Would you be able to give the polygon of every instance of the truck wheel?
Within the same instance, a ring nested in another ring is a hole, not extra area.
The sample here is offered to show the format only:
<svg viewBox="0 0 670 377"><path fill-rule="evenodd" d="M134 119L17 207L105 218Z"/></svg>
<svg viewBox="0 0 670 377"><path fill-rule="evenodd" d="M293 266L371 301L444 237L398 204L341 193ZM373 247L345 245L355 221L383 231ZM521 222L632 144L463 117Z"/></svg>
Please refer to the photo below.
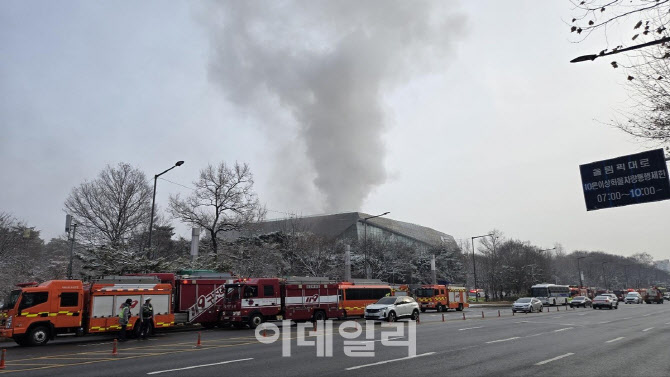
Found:
<svg viewBox="0 0 670 377"><path fill-rule="evenodd" d="M27 344L31 346L39 346L47 344L50 335L48 327L42 326L37 326L28 332L26 340Z"/></svg>
<svg viewBox="0 0 670 377"><path fill-rule="evenodd" d="M260 313L256 313L252 315L249 320L249 326L251 329L255 329L260 325L263 323L263 317Z"/></svg>
<svg viewBox="0 0 670 377"><path fill-rule="evenodd" d="M419 309L422 311L420 312L426 312L426 309L424 308Z"/></svg>
<svg viewBox="0 0 670 377"><path fill-rule="evenodd" d="M458 311L462 311L463 309L463 305L464 304L460 303L459 302L458 307L456 310Z"/></svg>
<svg viewBox="0 0 670 377"><path fill-rule="evenodd" d="M437 312L443 312L443 306L440 304L438 304L437 308Z"/></svg>
<svg viewBox="0 0 670 377"><path fill-rule="evenodd" d="M326 316L325 312L318 310L320 311L315 311L313 317L314 321L322 321L326 320Z"/></svg>

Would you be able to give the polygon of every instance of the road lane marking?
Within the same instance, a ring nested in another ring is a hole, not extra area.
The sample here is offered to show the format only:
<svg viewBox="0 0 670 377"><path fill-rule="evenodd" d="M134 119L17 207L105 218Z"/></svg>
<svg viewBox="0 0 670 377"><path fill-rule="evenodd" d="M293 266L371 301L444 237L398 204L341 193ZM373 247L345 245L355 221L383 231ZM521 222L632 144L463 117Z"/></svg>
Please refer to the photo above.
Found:
<svg viewBox="0 0 670 377"><path fill-rule="evenodd" d="M434 354L436 353L434 352L431 352L427 353L417 355L400 358L382 361L374 363L361 365L347 368L344 370L352 370L373 366L389 363L399 361L408 360L420 357L427 356Z"/></svg>
<svg viewBox="0 0 670 377"><path fill-rule="evenodd" d="M374 340L370 340L358 341L361 343L377 342L381 342L383 340L381 339L378 339ZM404 338L404 336L399 336L395 337L389 337L388 340L394 340Z"/></svg>
<svg viewBox="0 0 670 377"><path fill-rule="evenodd" d="M463 328L457 330L461 331L475 329L483 328L483 326L477 326L479 327L475 327Z"/></svg>
<svg viewBox="0 0 670 377"><path fill-rule="evenodd" d="M670 325L670 321L669 323L665 323L665 325Z"/></svg>
<svg viewBox="0 0 670 377"><path fill-rule="evenodd" d="M253 358L247 358L243 359L231 360L215 363L205 364L186 367L159 371L149 372L146 374L150 375L170 372L177 371L186 370L204 367L219 365L237 362L244 361L253 360Z"/></svg>
<svg viewBox="0 0 670 377"><path fill-rule="evenodd" d="M601 321L603 322L599 322L599 324L604 324L611 323L611 321Z"/></svg>
<svg viewBox="0 0 670 377"><path fill-rule="evenodd" d="M588 313L584 313L580 314L578 314L576 315L583 316L587 314Z"/></svg>
<svg viewBox="0 0 670 377"><path fill-rule="evenodd" d="M629 320L633 318L631 317L626 317L622 318L622 320Z"/></svg>
<svg viewBox="0 0 670 377"><path fill-rule="evenodd" d="M604 342L606 343L610 343L621 340L622 339L624 339L624 337L620 337Z"/></svg>
<svg viewBox="0 0 670 377"><path fill-rule="evenodd" d="M652 327L642 330L642 332L646 332L654 328L655 327Z"/></svg>
<svg viewBox="0 0 670 377"><path fill-rule="evenodd" d="M511 338L503 339L491 341L485 342L488 344L502 342L518 339L521 337L513 337Z"/></svg>
<svg viewBox="0 0 670 377"><path fill-rule="evenodd" d="M534 365L541 365L557 360L573 355L575 354L573 353L568 353L563 355L555 357L551 359L545 360L537 363Z"/></svg>
<svg viewBox="0 0 670 377"><path fill-rule="evenodd" d="M642 317L646 317L651 315L654 313L650 313L648 314L642 315Z"/></svg>
<svg viewBox="0 0 670 377"><path fill-rule="evenodd" d="M553 330L553 332L559 332L567 330L573 329L573 327L566 327L568 328L556 329L558 330Z"/></svg>

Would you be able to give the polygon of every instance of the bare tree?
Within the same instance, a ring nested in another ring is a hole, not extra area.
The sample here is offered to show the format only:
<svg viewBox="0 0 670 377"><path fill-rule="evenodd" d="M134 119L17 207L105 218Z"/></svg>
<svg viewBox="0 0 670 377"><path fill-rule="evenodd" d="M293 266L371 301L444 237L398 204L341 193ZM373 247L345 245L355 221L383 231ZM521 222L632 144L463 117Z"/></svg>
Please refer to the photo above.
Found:
<svg viewBox="0 0 670 377"><path fill-rule="evenodd" d="M670 57L670 43L666 42L650 45L643 48L636 48L640 45L666 40L670 35L667 27L670 22L670 0L590 0L586 1L572 1L574 16L569 29L578 36L576 41L582 41L597 32L602 32L605 41L614 40L615 47L607 46L598 54L601 56L629 48L622 57L611 59L612 68L623 68L628 82L631 105L628 110L617 110L620 116L609 123L632 136L659 145L670 146L670 102L669 98L670 90L670 68L668 64ZM611 39L618 35L623 35L623 40Z"/></svg>
<svg viewBox="0 0 670 377"><path fill-rule="evenodd" d="M223 232L243 230L248 224L263 219L265 215L265 208L261 206L253 188L254 181L251 171L247 164L236 164L231 167L222 162L215 166L209 165L200 171L200 176L198 181L193 182L195 189L191 195L183 199L178 195L170 197L170 214L184 222L205 229L208 233L210 244L210 252L218 254L218 235Z"/></svg>
<svg viewBox="0 0 670 377"><path fill-rule="evenodd" d="M103 169L95 180L85 182L74 188L65 202L65 207L68 213L72 214L79 225L77 229L89 242L99 245L106 245L113 248L124 247L133 234L147 227L150 219L151 201L151 190L144 173L126 163L120 163L115 167L108 165Z"/></svg>

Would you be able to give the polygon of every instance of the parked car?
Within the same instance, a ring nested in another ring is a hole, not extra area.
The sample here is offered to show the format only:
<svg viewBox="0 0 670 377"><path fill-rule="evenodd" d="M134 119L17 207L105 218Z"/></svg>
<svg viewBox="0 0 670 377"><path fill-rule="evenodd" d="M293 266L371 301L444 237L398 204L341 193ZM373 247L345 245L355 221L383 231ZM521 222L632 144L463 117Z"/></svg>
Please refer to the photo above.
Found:
<svg viewBox="0 0 670 377"><path fill-rule="evenodd" d="M624 300L625 304L642 304L643 302L643 297L637 292L628 292Z"/></svg>
<svg viewBox="0 0 670 377"><path fill-rule="evenodd" d="M670 301L670 292L666 293L665 292L664 296L663 296L666 301Z"/></svg>
<svg viewBox="0 0 670 377"><path fill-rule="evenodd" d="M593 299L592 304L593 309L603 309L601 308L617 309L618 307L618 301L615 301L617 297L612 298L611 296L600 295L596 297Z"/></svg>
<svg viewBox="0 0 670 377"><path fill-rule="evenodd" d="M536 311L541 312L543 311L543 306L542 301L536 298L530 298L520 298L514 302L512 309L514 313L518 311L521 312L529 312L531 313Z"/></svg>
<svg viewBox="0 0 670 377"><path fill-rule="evenodd" d="M419 305L412 297L406 296L391 296L389 297L384 297L378 300L377 303L366 306L364 314L365 319L378 320L385 320L389 322L393 322L400 318L408 317L412 320L417 320L420 310Z"/></svg>
<svg viewBox="0 0 670 377"><path fill-rule="evenodd" d="M569 304L571 308L576 307L580 307L580 306L585 308L588 306L592 306L592 300L585 296L575 296Z"/></svg>

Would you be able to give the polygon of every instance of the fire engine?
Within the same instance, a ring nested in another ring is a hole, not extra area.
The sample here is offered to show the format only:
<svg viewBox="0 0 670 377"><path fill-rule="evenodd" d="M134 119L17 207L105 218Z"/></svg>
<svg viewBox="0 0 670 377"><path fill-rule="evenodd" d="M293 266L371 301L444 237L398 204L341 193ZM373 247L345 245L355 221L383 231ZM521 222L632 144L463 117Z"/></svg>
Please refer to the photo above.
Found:
<svg viewBox="0 0 670 377"><path fill-rule="evenodd" d="M662 291L657 287L650 287L652 288L648 288L643 296L644 300L646 304L650 304L653 302L657 304L663 304L664 299L663 296Z"/></svg>
<svg viewBox="0 0 670 377"><path fill-rule="evenodd" d="M338 307L338 284L325 278L313 277L293 277L288 279L272 278L257 278L241 279L225 285L225 294L221 319L222 325L232 325L236 327L250 326L253 330L265 321L286 319L295 321L322 320L342 317L342 312Z"/></svg>
<svg viewBox="0 0 670 377"><path fill-rule="evenodd" d="M469 307L469 303L467 301L467 295L466 288L462 287L439 285L423 285L415 291L415 293L422 313L429 309L434 309L440 312L450 309L461 311L465 308Z"/></svg>
<svg viewBox="0 0 670 377"><path fill-rule="evenodd" d="M110 332L120 330L118 314L122 304L128 299L132 299L131 316L127 328L137 330L139 326L139 312L142 304L147 297L151 297L154 310L153 328L174 326L174 317L170 309L172 297L172 287L168 284L163 284L154 277L108 277L84 284L81 280L53 280L38 284L36 282L19 284L19 289L13 290L0 311L0 337L11 338L21 345L44 345L58 334L73 333L79 335Z"/></svg>
<svg viewBox="0 0 670 377"><path fill-rule="evenodd" d="M139 331L139 310L146 298L151 297L154 310L154 320L150 330L184 324L199 324L208 329L218 324L226 285L234 280L233 275L204 271L187 272L138 274L130 276L111 276L85 283L79 280L52 280L41 284L33 283L18 284L19 289L13 290L0 311L0 337L11 338L21 345L42 345L54 339L56 335L72 333L79 335L116 332L120 330L118 315L121 305L128 298L132 299L130 323L126 326L131 336Z"/></svg>

